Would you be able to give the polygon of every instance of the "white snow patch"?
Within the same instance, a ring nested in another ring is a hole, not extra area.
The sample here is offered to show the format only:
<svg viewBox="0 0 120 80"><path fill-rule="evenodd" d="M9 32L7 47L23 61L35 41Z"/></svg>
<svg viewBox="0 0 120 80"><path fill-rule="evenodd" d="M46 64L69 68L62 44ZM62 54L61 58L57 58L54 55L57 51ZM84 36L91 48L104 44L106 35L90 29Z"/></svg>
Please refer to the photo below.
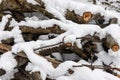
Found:
<svg viewBox="0 0 120 80"><path fill-rule="evenodd" d="M0 31L0 40L11 38L13 37L15 42L15 43L22 42L24 41L22 35L21 36L21 31L20 31L18 26L16 26L16 27L11 30L13 31Z"/></svg>
<svg viewBox="0 0 120 80"><path fill-rule="evenodd" d="M1 68L7 71L12 71L17 64L16 60L14 58L13 54L11 52L8 52L4 53L2 56L1 54L0 61L0 68Z"/></svg>
<svg viewBox="0 0 120 80"><path fill-rule="evenodd" d="M0 24L0 31L4 30L6 23L7 25L8 19L12 16L10 15L5 15L7 16L3 16L1 21Z"/></svg>
<svg viewBox="0 0 120 80"><path fill-rule="evenodd" d="M39 3L34 0L27 0L27 2L32 4L35 5L39 5Z"/></svg>

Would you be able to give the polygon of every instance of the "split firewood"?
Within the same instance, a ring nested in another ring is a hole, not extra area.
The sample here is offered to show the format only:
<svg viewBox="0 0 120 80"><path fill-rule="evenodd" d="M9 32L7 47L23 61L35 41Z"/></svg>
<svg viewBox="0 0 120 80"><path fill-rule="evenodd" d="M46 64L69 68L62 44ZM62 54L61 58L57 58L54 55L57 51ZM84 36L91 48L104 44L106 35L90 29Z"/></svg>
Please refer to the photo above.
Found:
<svg viewBox="0 0 120 80"><path fill-rule="evenodd" d="M106 35L106 37L102 39L102 44L105 51L108 52L108 49L110 49L115 52L119 50L119 45L118 44L111 35Z"/></svg>

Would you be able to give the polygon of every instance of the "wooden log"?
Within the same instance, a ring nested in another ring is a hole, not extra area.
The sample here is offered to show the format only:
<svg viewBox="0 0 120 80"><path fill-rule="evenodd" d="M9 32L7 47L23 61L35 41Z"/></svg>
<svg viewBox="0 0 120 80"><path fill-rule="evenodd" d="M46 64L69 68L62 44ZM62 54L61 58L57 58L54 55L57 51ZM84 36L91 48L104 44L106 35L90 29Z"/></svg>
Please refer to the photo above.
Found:
<svg viewBox="0 0 120 80"><path fill-rule="evenodd" d="M89 22L92 17L93 16L91 12L84 12L83 15L83 19L87 24Z"/></svg>
<svg viewBox="0 0 120 80"><path fill-rule="evenodd" d="M77 15L76 15L74 11L70 11L68 9L65 15L66 19L71 20L74 22L81 24L84 24L85 22L82 18L81 16Z"/></svg>
<svg viewBox="0 0 120 80"><path fill-rule="evenodd" d="M25 26L24 25L19 27L22 33L23 37L25 41L37 40L40 35L49 34L51 33L60 34L65 32L65 30L60 29L60 27L56 25L51 26L53 27L43 28L36 28ZM14 27L7 27L6 30L11 31L13 28ZM13 41L11 40L10 40L11 42ZM4 40L3 42L5 42ZM6 43L7 43L7 42L6 41ZM9 42L8 41L8 43L9 43Z"/></svg>
<svg viewBox="0 0 120 80"><path fill-rule="evenodd" d="M108 52L108 49L110 49L114 52L118 51L119 49L119 45L118 44L111 35L107 34L109 35L106 35L106 37L102 39L102 44L105 51Z"/></svg>
<svg viewBox="0 0 120 80"><path fill-rule="evenodd" d="M82 49L78 48L76 44L75 44L69 49L80 57L85 60L86 60L90 59L88 57L88 55L86 55L86 54Z"/></svg>
<svg viewBox="0 0 120 80"><path fill-rule="evenodd" d="M60 28L58 25L54 25L50 27L46 28L35 28L28 26L23 26L25 25L19 27L22 32L22 33L26 33L37 34L46 34L51 33L60 34L66 31L63 30L61 29ZM13 27L10 27L6 29L9 30L9 31L13 29Z"/></svg>

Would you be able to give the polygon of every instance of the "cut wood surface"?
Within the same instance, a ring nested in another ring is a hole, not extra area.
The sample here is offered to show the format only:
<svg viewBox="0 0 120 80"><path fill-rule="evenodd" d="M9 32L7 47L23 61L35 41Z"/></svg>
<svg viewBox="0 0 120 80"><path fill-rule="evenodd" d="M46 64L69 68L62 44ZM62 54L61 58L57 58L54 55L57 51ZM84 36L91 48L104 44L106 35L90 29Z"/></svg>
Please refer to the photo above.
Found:
<svg viewBox="0 0 120 80"><path fill-rule="evenodd" d="M119 46L117 42L115 41L111 35L106 35L105 39L104 37L102 41L103 43L102 44L105 50L107 51L109 49L113 49L111 50L115 52L119 50Z"/></svg>

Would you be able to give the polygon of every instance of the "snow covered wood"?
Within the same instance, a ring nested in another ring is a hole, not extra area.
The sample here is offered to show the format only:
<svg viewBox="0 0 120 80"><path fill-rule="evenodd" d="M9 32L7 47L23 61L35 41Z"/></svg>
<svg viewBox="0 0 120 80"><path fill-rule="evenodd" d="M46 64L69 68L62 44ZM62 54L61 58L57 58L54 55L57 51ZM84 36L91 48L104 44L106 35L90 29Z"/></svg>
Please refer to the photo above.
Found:
<svg viewBox="0 0 120 80"><path fill-rule="evenodd" d="M93 2L91 3L87 0L29 0L0 0L0 12L1 10L0 17L0 79L3 80L54 80L94 80L119 80L120 68L119 70L120 64L120 49L119 51L120 39L119 35L120 33L120 13L113 11L111 11L106 8L100 3L102 1L94 0L90 0ZM116 3L120 3L117 0Z"/></svg>
<svg viewBox="0 0 120 80"><path fill-rule="evenodd" d="M111 35L109 35L109 34L105 36L107 37L102 40L104 42L102 44L105 50L110 49L111 47L112 51L114 51L115 52L119 50L119 46L117 42L113 39Z"/></svg>

